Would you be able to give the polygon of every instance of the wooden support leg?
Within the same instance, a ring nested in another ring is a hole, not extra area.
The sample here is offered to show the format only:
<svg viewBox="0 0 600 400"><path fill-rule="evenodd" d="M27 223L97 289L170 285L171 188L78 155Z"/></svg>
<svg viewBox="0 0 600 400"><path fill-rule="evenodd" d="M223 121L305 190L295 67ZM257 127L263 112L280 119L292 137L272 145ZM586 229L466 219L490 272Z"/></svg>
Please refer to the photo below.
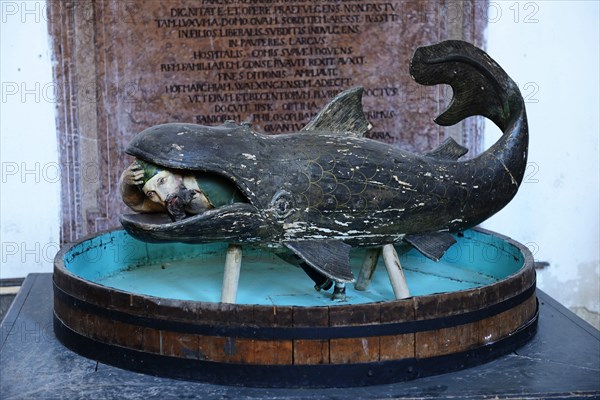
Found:
<svg viewBox="0 0 600 400"><path fill-rule="evenodd" d="M388 244L383 247L383 258L389 276L396 299L402 299L410 297L410 293L406 281L396 250L392 244Z"/></svg>
<svg viewBox="0 0 600 400"><path fill-rule="evenodd" d="M370 285L381 251L381 248L377 248L367 249L363 261L362 267L357 280L355 284L355 289L361 291L367 290Z"/></svg>
<svg viewBox="0 0 600 400"><path fill-rule="evenodd" d="M346 290L345 283L339 282L335 282L334 291L332 297L333 300L340 301L345 301L346 299Z"/></svg>
<svg viewBox="0 0 600 400"><path fill-rule="evenodd" d="M242 246L230 244L227 250L225 264L221 300L222 303L235 303L236 301L239 279L242 256Z"/></svg>

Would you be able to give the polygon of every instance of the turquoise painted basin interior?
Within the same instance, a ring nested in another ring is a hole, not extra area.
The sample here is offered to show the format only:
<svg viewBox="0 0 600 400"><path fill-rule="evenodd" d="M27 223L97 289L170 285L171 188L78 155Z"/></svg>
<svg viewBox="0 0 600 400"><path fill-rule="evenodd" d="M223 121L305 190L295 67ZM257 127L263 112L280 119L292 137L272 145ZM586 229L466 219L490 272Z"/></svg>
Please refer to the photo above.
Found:
<svg viewBox="0 0 600 400"><path fill-rule="evenodd" d="M221 243L194 245L175 243L162 244L144 243L133 238L123 230L117 230L96 236L77 244L64 254L64 266L72 273L86 280L123 291L170 299L220 302L224 263L227 244ZM455 236L458 242L451 247L440 262L431 261L409 246L401 245L396 246L411 294L415 296L464 290L492 284L517 272L524 265L524 256L518 248L502 238L491 233L469 230L461 237ZM318 292L314 290L312 281L302 270L283 261L267 250L246 246L243 251L237 303L244 304L313 306L332 305L331 292ZM347 285L347 298L342 304L355 304L390 300L394 299L392 288L381 256L368 291L356 291L353 284ZM354 273L358 277L365 250L356 249L350 254Z"/></svg>

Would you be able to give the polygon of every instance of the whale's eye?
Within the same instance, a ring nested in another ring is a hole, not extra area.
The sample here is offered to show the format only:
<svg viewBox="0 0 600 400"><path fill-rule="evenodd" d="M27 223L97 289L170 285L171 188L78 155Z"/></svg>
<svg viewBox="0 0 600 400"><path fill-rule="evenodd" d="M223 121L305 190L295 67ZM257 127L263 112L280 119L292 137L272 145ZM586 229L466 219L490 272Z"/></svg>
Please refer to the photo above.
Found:
<svg viewBox="0 0 600 400"><path fill-rule="evenodd" d="M281 190L276 193L271 202L271 206L277 218L282 219L287 217L294 212L294 200L292 195L288 192L284 190Z"/></svg>
<svg viewBox="0 0 600 400"><path fill-rule="evenodd" d="M289 203L287 202L281 202L278 204L279 212L282 213L283 213L287 211L289 207Z"/></svg>

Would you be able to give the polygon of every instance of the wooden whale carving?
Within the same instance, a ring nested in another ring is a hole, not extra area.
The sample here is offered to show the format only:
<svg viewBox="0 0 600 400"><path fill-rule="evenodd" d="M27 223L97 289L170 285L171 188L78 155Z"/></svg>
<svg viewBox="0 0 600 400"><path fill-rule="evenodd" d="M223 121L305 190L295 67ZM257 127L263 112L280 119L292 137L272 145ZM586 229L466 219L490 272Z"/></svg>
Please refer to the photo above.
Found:
<svg viewBox="0 0 600 400"><path fill-rule="evenodd" d="M154 126L138 134L127 149L127 153L158 166L188 173L213 175L230 182L242 195L235 201L173 222L166 214L126 214L121 217L121 223L130 234L144 241L202 243L218 241L240 244L258 244L287 249L316 271L338 282L350 282L354 279L349 263L349 253L352 246L375 247L405 240L431 259L439 259L455 241L450 234L475 226L502 209L516 194L526 169L528 146L528 129L523 99L515 83L485 52L465 42L448 41L417 49L410 64L410 73L417 82L425 85L450 84L455 94L450 106L434 121L441 125L452 125L472 115L482 115L492 120L503 132L501 138L489 149L477 157L462 161L458 160L468 151L451 139L427 154L414 154L362 136L371 127L363 113L361 104L362 88L354 88L342 93L331 102L299 133L270 136L253 131L250 125L225 124L214 127L177 123Z"/></svg>

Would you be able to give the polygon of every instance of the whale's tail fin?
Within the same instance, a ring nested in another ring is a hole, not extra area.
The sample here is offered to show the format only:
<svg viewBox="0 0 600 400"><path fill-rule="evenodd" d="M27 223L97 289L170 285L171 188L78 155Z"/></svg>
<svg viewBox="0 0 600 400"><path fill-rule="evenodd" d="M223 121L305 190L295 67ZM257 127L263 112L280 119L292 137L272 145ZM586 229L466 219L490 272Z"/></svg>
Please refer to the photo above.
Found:
<svg viewBox="0 0 600 400"><path fill-rule="evenodd" d="M507 205L517 192L526 171L528 148L528 126L524 102L518 87L502 68L483 51L468 43L459 41L447 41L437 44L417 49L412 60L410 70L412 76L419 83L427 85L442 84L449 84L454 91L452 100L448 108L434 121L441 125L452 125L470 116L481 115L491 119L503 132L502 136L487 150L460 166L466 179L471 179L473 190L469 192L464 202L469 204L469 211L461 211L468 214L469 226L477 225ZM459 148L451 143L431 153L438 158L460 155ZM488 189L484 193L481 189L485 184ZM464 215L460 215L461 220L467 219Z"/></svg>
<svg viewBox="0 0 600 400"><path fill-rule="evenodd" d="M452 40L425 47L421 47L416 50L411 61L410 74L416 82L425 85L448 84L452 87L454 94L452 101L446 110L436 118L435 122L444 126L453 125L470 116L481 115L488 118L504 131L512 119L518 116L519 112L524 109L522 97L517 86L503 69L482 50L466 42Z"/></svg>

